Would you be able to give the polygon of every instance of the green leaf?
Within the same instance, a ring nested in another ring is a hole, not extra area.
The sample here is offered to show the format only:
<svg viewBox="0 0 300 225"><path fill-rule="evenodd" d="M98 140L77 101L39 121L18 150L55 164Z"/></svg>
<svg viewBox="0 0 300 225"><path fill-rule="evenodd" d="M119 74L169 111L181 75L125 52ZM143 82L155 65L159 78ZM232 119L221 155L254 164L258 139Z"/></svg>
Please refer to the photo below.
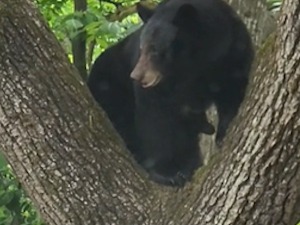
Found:
<svg viewBox="0 0 300 225"><path fill-rule="evenodd" d="M0 207L0 225L6 225L11 224L11 223L13 219L11 212L4 207Z"/></svg>
<svg viewBox="0 0 300 225"><path fill-rule="evenodd" d="M7 166L7 163L3 155L0 153L0 170Z"/></svg>
<svg viewBox="0 0 300 225"><path fill-rule="evenodd" d="M7 205L13 200L14 196L14 192L12 191L8 191L4 189L3 191L3 189L1 190L0 191L0 207L3 206Z"/></svg>
<svg viewBox="0 0 300 225"><path fill-rule="evenodd" d="M66 28L69 30L76 30L83 27L83 24L80 20L76 19L72 18L74 19L70 19L65 22Z"/></svg>

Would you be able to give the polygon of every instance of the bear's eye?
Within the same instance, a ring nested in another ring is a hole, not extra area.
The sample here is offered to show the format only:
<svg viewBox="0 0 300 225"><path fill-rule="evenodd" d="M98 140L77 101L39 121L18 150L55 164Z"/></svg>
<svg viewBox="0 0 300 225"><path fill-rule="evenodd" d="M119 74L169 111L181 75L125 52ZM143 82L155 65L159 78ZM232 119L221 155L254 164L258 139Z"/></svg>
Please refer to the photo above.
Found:
<svg viewBox="0 0 300 225"><path fill-rule="evenodd" d="M149 50L153 55L157 55L158 54L158 50L157 46L153 45L149 45Z"/></svg>
<svg viewBox="0 0 300 225"><path fill-rule="evenodd" d="M159 49L159 47L153 45L153 46L150 47L149 45L149 51L150 51L152 56L156 58L161 60L165 58L166 56L166 54L164 50L163 49Z"/></svg>

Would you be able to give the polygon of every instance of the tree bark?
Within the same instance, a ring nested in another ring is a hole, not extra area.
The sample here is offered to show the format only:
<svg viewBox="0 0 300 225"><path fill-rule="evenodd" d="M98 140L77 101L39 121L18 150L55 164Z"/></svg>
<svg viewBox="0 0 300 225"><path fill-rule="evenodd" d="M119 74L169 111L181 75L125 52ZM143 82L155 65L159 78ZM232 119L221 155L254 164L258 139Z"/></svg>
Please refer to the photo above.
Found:
<svg viewBox="0 0 300 225"><path fill-rule="evenodd" d="M256 46L260 46L265 40L274 30L276 26L275 19L271 12L267 10L266 0L254 0L250 1L238 0L226 0L233 8L235 8L238 13L243 19L251 33L252 33L252 37L253 41L256 45Z"/></svg>
<svg viewBox="0 0 300 225"><path fill-rule="evenodd" d="M133 225L176 224L269 225L294 225L300 218L300 91L299 1L286 0L282 10L282 14L276 35L259 55L258 67L251 83L250 90L238 116L228 134L222 150L216 154L208 165L199 169L195 175L193 182L180 189L159 186L149 181L144 172L139 169L103 112L92 98L76 70L69 63L62 49L29 0L1 0L0 8L0 148L4 153L20 181L47 223L51 225L72 224L123 224Z"/></svg>

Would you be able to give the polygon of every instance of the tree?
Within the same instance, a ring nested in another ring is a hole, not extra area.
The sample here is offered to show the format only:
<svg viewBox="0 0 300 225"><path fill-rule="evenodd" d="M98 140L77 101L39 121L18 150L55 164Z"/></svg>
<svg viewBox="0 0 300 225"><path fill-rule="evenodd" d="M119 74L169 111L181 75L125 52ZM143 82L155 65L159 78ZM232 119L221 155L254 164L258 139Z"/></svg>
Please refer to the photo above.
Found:
<svg viewBox="0 0 300 225"><path fill-rule="evenodd" d="M78 34L73 38L72 43L72 51L74 60L74 64L78 70L83 80L87 79L86 60L86 34L84 31L80 31L80 29L77 30ZM75 12L80 12L84 13L86 11L87 7L87 1L85 0L74 0L74 8ZM83 29L82 26L81 29Z"/></svg>
<svg viewBox="0 0 300 225"><path fill-rule="evenodd" d="M42 20L40 15L29 0L2 0L0 4L0 97L0 146L7 159L12 166L18 178L48 224L179 224L279 224L295 224L300 217L300 79L299 13L300 3L296 1L286 0L283 6L276 33L270 36L258 54L257 67L246 99L225 140L223 147L213 158L208 165L198 170L193 181L182 189L163 187L149 181L130 156L123 143L101 109L93 100L77 71L68 61L62 49L49 29Z"/></svg>

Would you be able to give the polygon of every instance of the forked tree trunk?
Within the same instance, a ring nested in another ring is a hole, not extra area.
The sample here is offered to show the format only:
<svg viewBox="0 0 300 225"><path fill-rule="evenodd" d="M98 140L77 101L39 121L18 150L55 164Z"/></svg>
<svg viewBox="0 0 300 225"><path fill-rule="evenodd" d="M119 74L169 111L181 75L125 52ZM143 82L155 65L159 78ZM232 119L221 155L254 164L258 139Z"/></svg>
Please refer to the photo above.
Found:
<svg viewBox="0 0 300 225"><path fill-rule="evenodd" d="M294 225L300 218L300 89L299 1L285 0L277 34L259 55L261 59L246 100L225 141L223 149L214 157L208 165L198 170L192 183L180 190L158 186L150 182L130 157L123 144L102 111L92 99L80 77L69 63L61 48L29 0L1 0L0 8L0 148L5 155L23 186L49 225L76 224L110 224L139 225L143 224L226 225L279 225L283 224Z"/></svg>

